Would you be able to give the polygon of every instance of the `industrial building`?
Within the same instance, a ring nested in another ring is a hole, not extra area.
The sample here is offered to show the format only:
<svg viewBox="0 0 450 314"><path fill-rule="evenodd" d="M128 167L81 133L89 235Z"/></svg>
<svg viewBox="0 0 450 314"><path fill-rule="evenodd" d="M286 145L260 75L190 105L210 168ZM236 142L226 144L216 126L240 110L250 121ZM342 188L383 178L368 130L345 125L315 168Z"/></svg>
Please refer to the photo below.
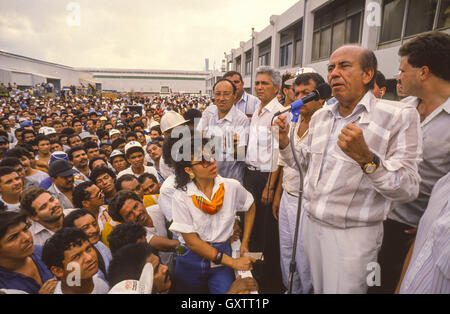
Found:
<svg viewBox="0 0 450 314"><path fill-rule="evenodd" d="M246 91L251 91L255 76L255 71L258 66L269 65L279 69L282 73L287 72L295 73L299 67L311 67L326 78L328 60L332 52L341 45L354 43L374 51L379 62L379 69L388 78L388 98L394 99L395 88L400 58L397 54L400 46L406 41L424 32L438 30L450 33L450 1L446 0L303 0L298 2L282 14L271 16L267 27L262 30L252 32L249 24L249 37L240 42L240 46L226 53L227 63L227 70L235 70L243 74Z"/></svg>

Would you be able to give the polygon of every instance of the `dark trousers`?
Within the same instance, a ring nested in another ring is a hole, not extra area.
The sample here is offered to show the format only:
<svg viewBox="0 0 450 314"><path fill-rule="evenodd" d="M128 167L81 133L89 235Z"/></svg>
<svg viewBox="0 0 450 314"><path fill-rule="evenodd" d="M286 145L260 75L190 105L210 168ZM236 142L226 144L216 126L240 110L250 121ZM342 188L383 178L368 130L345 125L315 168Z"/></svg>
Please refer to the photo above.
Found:
<svg viewBox="0 0 450 314"><path fill-rule="evenodd" d="M392 294L394 293L401 276L404 262L408 252L415 237L415 235L410 235L405 233L405 230L412 229L410 226L390 219L387 219L384 223L384 235L381 249L378 255L378 262L381 268L381 287L371 287L368 291L369 294Z"/></svg>
<svg viewBox="0 0 450 314"><path fill-rule="evenodd" d="M253 273L260 286L261 293L282 293L284 289L282 282L280 263L280 254L278 224L272 214L271 204L269 206L261 204L262 193L266 185L269 173L257 171L251 171L246 168L244 179L244 187L253 195L256 209L255 219L249 243L249 248L250 252L263 252L265 261L261 264L256 264Z"/></svg>

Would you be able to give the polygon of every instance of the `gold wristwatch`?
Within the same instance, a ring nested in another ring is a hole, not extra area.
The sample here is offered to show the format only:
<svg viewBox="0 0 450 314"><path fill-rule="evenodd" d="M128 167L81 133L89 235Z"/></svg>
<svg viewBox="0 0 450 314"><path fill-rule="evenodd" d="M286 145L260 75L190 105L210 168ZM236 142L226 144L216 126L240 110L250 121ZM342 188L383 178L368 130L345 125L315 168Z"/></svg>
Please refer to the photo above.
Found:
<svg viewBox="0 0 450 314"><path fill-rule="evenodd" d="M370 162L363 165L362 168L365 174L373 174L379 166L380 162L380 160L376 154L374 154L373 161Z"/></svg>

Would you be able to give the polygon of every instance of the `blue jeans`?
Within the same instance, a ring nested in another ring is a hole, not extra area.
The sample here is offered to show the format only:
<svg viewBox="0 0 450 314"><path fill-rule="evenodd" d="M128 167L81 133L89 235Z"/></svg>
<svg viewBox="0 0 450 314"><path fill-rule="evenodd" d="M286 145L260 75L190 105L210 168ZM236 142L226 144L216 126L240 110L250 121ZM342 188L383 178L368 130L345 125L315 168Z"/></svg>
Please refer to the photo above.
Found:
<svg viewBox="0 0 450 314"><path fill-rule="evenodd" d="M225 266L211 268L211 262L186 247L187 251L184 255L176 257L175 274L175 292L178 293L201 294L225 294L229 289L235 278L233 269ZM218 244L209 244L229 256L231 256L231 247L229 243L222 243Z"/></svg>

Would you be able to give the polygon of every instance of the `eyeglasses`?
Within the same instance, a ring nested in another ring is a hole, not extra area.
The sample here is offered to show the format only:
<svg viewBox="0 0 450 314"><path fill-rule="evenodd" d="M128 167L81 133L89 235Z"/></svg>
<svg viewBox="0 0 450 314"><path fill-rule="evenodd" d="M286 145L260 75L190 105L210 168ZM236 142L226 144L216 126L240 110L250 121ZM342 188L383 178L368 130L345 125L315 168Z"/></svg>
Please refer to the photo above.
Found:
<svg viewBox="0 0 450 314"><path fill-rule="evenodd" d="M215 94L214 92L214 97L216 98L220 98L222 96L225 98L229 98L234 94L231 92L227 92L219 93L221 92L216 92Z"/></svg>
<svg viewBox="0 0 450 314"><path fill-rule="evenodd" d="M191 162L191 166L200 165L204 168L206 168L212 164L215 159L213 157L214 152L210 153L212 154L204 153L202 155L202 161L195 163L196 164L192 163Z"/></svg>
<svg viewBox="0 0 450 314"><path fill-rule="evenodd" d="M93 197L91 197L91 199L93 198L102 199L104 197L104 193L101 191L100 191Z"/></svg>

